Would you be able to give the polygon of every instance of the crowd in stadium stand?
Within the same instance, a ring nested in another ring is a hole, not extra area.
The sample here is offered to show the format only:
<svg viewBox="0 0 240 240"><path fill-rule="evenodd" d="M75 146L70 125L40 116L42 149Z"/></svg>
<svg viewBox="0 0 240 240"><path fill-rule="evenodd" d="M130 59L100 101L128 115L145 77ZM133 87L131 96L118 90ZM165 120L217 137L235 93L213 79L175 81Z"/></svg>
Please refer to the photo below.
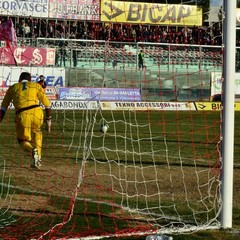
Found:
<svg viewBox="0 0 240 240"><path fill-rule="evenodd" d="M220 23L213 24L211 27L207 26L180 27L172 26L148 25L138 24L140 25L124 24L110 24L98 22L68 21L64 21L44 19L37 19L30 16L27 18L12 18L17 32L17 37L32 38L40 37L47 38L62 38L98 40L105 40L125 42L148 42L165 43L188 44L215 45L222 45L222 27Z"/></svg>

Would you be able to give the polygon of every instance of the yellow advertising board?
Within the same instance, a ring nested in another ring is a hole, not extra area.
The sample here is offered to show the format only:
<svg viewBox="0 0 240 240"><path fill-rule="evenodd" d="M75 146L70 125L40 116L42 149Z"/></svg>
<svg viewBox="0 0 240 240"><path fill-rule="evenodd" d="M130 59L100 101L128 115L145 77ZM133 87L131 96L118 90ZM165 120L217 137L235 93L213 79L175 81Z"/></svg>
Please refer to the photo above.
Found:
<svg viewBox="0 0 240 240"><path fill-rule="evenodd" d="M169 25L180 26L202 26L202 8L198 6L194 5L159 4L151 3L129 2L122 1L118 1L102 0L101 3L101 21L106 22L145 24Z"/></svg>
<svg viewBox="0 0 240 240"><path fill-rule="evenodd" d="M236 24L239 28L240 24L240 8L237 8L236 11Z"/></svg>
<svg viewBox="0 0 240 240"><path fill-rule="evenodd" d="M195 104L196 110L201 111L219 111L221 110L222 106L221 102L195 102ZM238 102L234 104L234 107L235 111L240 111L240 103Z"/></svg>
<svg viewBox="0 0 240 240"><path fill-rule="evenodd" d="M194 110L195 112L195 107L193 102L189 103L183 102L137 102L117 102L119 101L103 102L101 101L99 104L101 109L104 110L124 110L143 111L164 111L185 111Z"/></svg>

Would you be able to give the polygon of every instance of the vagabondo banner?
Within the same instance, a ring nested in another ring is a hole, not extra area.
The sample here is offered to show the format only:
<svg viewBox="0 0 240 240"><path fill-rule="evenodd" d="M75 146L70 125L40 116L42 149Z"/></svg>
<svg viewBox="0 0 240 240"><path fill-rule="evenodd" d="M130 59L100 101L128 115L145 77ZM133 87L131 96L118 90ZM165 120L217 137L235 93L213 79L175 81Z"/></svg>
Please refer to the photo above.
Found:
<svg viewBox="0 0 240 240"><path fill-rule="evenodd" d="M51 103L51 109L58 110L87 110L87 109L91 110L98 109L99 107L99 105L97 101L70 101L56 100L52 100Z"/></svg>
<svg viewBox="0 0 240 240"><path fill-rule="evenodd" d="M56 110L91 110L95 110L99 108L99 105L97 101L67 101L55 100L51 100L51 109ZM11 101L9 108L11 109L15 109ZM1 97L0 100L0 106L2 102L2 101ZM45 106L41 105L42 108L45 108L43 107Z"/></svg>
<svg viewBox="0 0 240 240"><path fill-rule="evenodd" d="M106 22L131 23L140 24L140 23L147 24L169 25L180 26L202 26L202 8L198 6L194 5L159 4L151 3L130 2L118 1L103 0L101 3L101 21Z"/></svg>

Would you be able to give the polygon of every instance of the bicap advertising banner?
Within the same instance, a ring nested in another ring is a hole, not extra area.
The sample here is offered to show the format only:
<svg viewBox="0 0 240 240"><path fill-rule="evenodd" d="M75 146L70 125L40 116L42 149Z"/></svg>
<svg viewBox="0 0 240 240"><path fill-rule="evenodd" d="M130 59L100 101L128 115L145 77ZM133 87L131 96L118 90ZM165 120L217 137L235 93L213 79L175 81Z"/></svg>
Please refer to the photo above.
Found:
<svg viewBox="0 0 240 240"><path fill-rule="evenodd" d="M105 22L109 22L141 24L152 24L163 25L186 26L202 26L202 8L198 6L194 5L172 4L164 4L146 3L134 2L118 1L102 0L101 3L101 21Z"/></svg>

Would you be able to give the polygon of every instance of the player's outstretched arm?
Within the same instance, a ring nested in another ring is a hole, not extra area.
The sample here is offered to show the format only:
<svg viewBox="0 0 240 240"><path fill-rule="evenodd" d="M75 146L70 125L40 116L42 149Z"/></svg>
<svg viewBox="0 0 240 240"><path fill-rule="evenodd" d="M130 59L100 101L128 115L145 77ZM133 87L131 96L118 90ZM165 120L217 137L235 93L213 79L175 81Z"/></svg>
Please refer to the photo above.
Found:
<svg viewBox="0 0 240 240"><path fill-rule="evenodd" d="M41 103L42 103L45 108L45 115L46 129L49 134L51 131L51 107L50 109L51 104L50 100L48 98L45 93L45 92L41 86L39 89L40 84L36 84L39 86L37 86L38 92L38 98Z"/></svg>

